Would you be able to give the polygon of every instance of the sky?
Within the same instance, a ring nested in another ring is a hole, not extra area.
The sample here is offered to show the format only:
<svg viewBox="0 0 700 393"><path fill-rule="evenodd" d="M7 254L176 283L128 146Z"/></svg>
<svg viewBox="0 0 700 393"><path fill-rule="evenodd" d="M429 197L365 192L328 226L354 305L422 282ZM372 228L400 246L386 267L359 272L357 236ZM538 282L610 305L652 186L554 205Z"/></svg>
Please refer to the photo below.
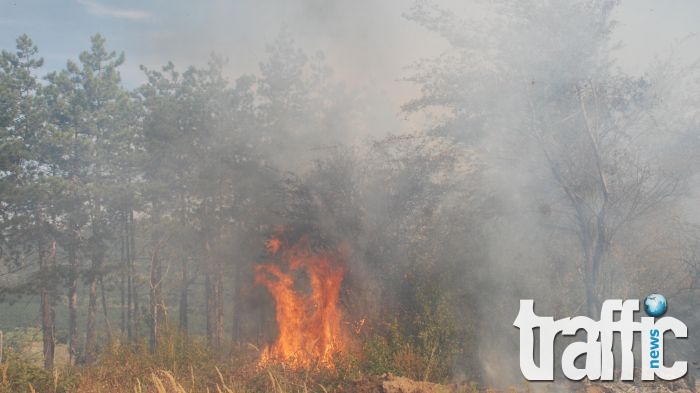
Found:
<svg viewBox="0 0 700 393"><path fill-rule="evenodd" d="M284 27L307 53L323 52L337 79L376 97L378 104L385 106L387 127L400 127L400 105L418 94L416 88L401 80L407 66L422 58L435 56L447 47L443 40L403 16L411 7L413 0L364 0L342 1L314 0L244 0L230 1L148 0L144 1L72 0L0 0L0 49L13 50L15 37L26 32L38 46L48 71L63 68L67 59L76 59L79 53L89 47L89 37L98 32L107 38L108 48L126 53L126 64L120 69L125 86L134 87L144 81L139 65L157 68L171 60L180 67L203 64L212 51L229 58L227 73L233 79L242 74L257 72L259 62L266 58L266 47ZM700 24L700 2L693 0L656 1L650 0L624 0L614 14L618 23L615 36L623 45L617 52L618 65L628 72L641 75L655 57L668 55L670 47L679 48L687 61L700 58L700 40L697 35ZM462 15L470 12L470 3L454 0L435 0Z"/></svg>

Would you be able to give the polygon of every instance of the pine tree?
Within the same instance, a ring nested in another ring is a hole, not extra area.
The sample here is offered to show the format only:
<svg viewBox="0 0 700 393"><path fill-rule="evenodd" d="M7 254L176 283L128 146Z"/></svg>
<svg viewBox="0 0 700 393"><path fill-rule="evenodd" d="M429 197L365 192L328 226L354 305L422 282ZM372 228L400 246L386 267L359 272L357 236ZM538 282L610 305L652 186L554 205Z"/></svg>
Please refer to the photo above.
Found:
<svg viewBox="0 0 700 393"><path fill-rule="evenodd" d="M80 274L84 274L88 285L88 304L85 349L85 361L89 363L95 359L97 326L98 290L106 269L105 262L114 232L113 222L119 208L113 192L119 180L114 174L117 168L111 166L118 160L114 158L119 151L115 138L123 138L123 133L129 133L129 97L120 84L120 77L117 69L124 61L124 55L106 51L104 38L98 34L91 38L91 49L80 54L79 63L69 61L65 70L49 75L53 124L64 133L69 150L63 157L62 174L71 186L64 199L64 205L68 222L65 246L69 256L69 352L73 363L78 356L77 333L77 287ZM90 260L90 266L81 272L79 267L81 256ZM109 321L105 319L108 336L111 332Z"/></svg>
<svg viewBox="0 0 700 393"><path fill-rule="evenodd" d="M18 287L9 290L38 293L40 300L40 315L45 369L53 369L55 344L54 307L58 279L56 265L56 235L60 220L54 206L53 197L59 189L56 179L56 165L52 160L49 131L46 126L47 109L42 87L37 81L36 70L42 66L44 60L38 57L38 49L26 34L17 38L15 54L3 51L0 58L0 105L4 109L0 121L0 191L3 205L2 232L6 241L5 248L11 250L9 261L16 266L35 266L32 271Z"/></svg>

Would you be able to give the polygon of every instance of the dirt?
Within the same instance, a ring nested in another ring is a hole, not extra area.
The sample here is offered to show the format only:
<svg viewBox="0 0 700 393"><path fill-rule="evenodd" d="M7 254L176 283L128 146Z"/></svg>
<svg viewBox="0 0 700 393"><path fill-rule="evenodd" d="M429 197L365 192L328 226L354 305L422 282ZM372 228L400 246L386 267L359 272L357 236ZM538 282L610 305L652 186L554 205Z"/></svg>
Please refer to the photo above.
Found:
<svg viewBox="0 0 700 393"><path fill-rule="evenodd" d="M416 381L404 377L400 377L389 374L381 376L362 379L354 382L343 390L344 393L440 393L463 392L472 392L464 385L444 385L426 382Z"/></svg>

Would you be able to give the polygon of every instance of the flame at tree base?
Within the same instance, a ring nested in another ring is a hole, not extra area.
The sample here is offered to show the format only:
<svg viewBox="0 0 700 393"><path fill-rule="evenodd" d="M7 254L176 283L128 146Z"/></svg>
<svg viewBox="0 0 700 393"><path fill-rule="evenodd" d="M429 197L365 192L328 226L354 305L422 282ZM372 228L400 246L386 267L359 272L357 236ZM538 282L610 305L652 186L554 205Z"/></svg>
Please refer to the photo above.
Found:
<svg viewBox="0 0 700 393"><path fill-rule="evenodd" d="M278 332L277 340L265 349L261 357L260 363L281 362L295 368L326 367L333 367L333 359L336 354L343 352L346 348L341 320L342 314L338 307L341 286L345 270L337 254L329 252L313 253L308 237L304 236L290 247L279 237L274 237L266 243L267 251L274 256L279 256L286 268L286 272L280 265L270 263L256 266L255 275L256 282L266 287L274 299ZM308 277L308 291L300 291L299 278L301 273Z"/></svg>

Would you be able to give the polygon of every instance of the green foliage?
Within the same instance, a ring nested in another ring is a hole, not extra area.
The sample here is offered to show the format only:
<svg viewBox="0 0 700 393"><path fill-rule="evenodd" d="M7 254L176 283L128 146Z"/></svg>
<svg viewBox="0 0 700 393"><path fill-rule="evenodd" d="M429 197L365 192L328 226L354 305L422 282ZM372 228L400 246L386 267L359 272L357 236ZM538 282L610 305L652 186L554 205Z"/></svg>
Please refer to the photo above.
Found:
<svg viewBox="0 0 700 393"><path fill-rule="evenodd" d="M436 382L444 382L448 379L461 351L464 346L464 342L460 341L456 326L449 323L453 321L452 312L446 308L427 311L413 315L414 322L393 323L388 326L389 331L382 334L375 334L366 338L363 343L363 360L361 364L362 370L366 373L372 375L391 373L407 377L416 380Z"/></svg>
<svg viewBox="0 0 700 393"><path fill-rule="evenodd" d="M0 392L5 393L29 391L30 385L36 392L59 393L66 393L75 392L78 385L79 375L74 369L50 370L46 370L34 358L28 358L21 352L10 350L6 350L4 354L3 362L0 366L1 377L0 386Z"/></svg>
<svg viewBox="0 0 700 393"><path fill-rule="evenodd" d="M394 319L383 323L379 329L363 337L363 344L361 368L364 373L372 375L391 373L417 380L442 383L450 379L455 369L462 368L469 369L471 359L465 352L465 348L476 346L476 339L470 316L464 313L464 305L455 294L454 290L441 284L440 277L428 269L422 268L415 270L404 283L401 311ZM468 375L473 378L479 375Z"/></svg>
<svg viewBox="0 0 700 393"><path fill-rule="evenodd" d="M395 350L390 344L386 337L382 335L372 335L363 340L363 352L364 358L362 363L364 371L371 375L380 375L387 372L398 373L399 371L393 361Z"/></svg>

